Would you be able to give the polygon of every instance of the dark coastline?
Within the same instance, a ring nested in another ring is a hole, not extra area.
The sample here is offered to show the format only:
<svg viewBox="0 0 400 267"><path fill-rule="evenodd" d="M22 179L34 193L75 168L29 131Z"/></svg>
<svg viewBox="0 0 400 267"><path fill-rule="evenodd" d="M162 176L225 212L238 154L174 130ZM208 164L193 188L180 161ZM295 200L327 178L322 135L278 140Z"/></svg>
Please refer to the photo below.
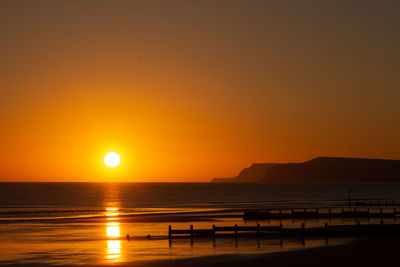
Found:
<svg viewBox="0 0 400 267"><path fill-rule="evenodd" d="M210 182L219 183L227 183L231 182L246 183L333 183L399 183L400 171L400 160L373 159L363 158L324 157L319 157L308 161L297 163L256 163L247 168L243 169L236 177L228 178L215 178Z"/></svg>

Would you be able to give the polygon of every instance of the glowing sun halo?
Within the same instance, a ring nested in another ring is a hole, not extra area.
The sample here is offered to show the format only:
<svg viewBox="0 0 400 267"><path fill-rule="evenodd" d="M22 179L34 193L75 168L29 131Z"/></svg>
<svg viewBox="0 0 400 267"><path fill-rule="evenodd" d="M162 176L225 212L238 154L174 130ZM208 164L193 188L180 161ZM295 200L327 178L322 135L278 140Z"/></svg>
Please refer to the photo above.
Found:
<svg viewBox="0 0 400 267"><path fill-rule="evenodd" d="M117 153L113 152L108 152L104 158L104 162L107 167L113 168L119 166L121 159L119 155Z"/></svg>

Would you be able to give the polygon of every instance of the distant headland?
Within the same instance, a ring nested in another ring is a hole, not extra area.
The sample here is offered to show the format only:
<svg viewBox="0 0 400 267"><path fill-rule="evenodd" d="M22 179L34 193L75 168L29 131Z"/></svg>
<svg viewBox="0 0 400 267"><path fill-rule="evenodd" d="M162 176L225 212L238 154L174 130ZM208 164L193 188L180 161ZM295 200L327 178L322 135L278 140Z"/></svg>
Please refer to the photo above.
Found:
<svg viewBox="0 0 400 267"><path fill-rule="evenodd" d="M318 157L308 161L299 163L256 163L247 168L243 169L238 176L230 178L214 178L211 182L218 183L234 182L249 183L396 183L400 182L400 160L371 159L361 158L322 157Z"/></svg>

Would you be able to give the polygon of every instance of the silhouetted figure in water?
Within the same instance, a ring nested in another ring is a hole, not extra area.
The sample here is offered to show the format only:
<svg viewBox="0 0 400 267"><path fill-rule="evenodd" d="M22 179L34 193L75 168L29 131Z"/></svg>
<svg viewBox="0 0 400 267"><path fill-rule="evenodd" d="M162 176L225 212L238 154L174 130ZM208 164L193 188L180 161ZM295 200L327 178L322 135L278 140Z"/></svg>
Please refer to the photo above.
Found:
<svg viewBox="0 0 400 267"><path fill-rule="evenodd" d="M130 235L128 234L127 233L126 238L129 242L130 240Z"/></svg>
<svg viewBox="0 0 400 267"><path fill-rule="evenodd" d="M150 241L151 240L151 236L152 235L148 234L147 237Z"/></svg>

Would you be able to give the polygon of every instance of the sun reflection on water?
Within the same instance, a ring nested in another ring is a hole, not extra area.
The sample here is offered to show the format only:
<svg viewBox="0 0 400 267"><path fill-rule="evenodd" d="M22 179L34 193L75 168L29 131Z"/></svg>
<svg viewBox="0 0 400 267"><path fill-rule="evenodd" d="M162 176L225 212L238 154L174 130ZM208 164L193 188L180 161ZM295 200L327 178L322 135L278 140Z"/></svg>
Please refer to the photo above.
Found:
<svg viewBox="0 0 400 267"><path fill-rule="evenodd" d="M107 234L106 232L107 237L112 237L116 238L120 237L120 227L118 222L115 222L111 223L106 223L107 227L106 228Z"/></svg>
<svg viewBox="0 0 400 267"><path fill-rule="evenodd" d="M114 207L112 208L106 208L106 214L105 214L106 216L112 218L110 217L115 217L119 215L119 209ZM116 219L118 219L117 217Z"/></svg>
<svg viewBox="0 0 400 267"><path fill-rule="evenodd" d="M107 257L106 257L108 262L118 262L120 261L121 253L121 241L117 239L120 238L120 223L115 221L118 221L119 209L115 207L109 207L111 208L106 208L106 214L107 218L106 227L106 237L108 238L107 243Z"/></svg>
<svg viewBox="0 0 400 267"><path fill-rule="evenodd" d="M118 262L120 258L121 254L121 241L119 240L108 240L107 243L107 260L114 262Z"/></svg>

